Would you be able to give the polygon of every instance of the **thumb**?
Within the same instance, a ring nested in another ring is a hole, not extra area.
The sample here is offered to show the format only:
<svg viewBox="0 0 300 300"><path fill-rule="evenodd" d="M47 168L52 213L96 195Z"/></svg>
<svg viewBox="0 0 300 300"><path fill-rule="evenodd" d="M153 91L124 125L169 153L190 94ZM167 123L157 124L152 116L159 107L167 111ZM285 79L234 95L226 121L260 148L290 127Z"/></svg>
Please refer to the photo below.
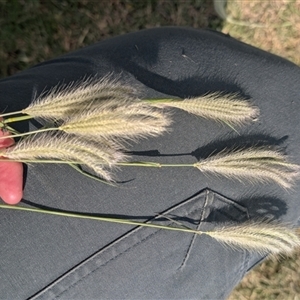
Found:
<svg viewBox="0 0 300 300"><path fill-rule="evenodd" d="M12 162L8 160L0 163L0 198L8 204L16 204L20 202L23 196L22 185L23 187L23 168L22 163L18 162ZM8 147L14 144L14 139L10 138L0 140L0 149ZM0 137L2 136L9 135L9 133L4 132L0 129Z"/></svg>

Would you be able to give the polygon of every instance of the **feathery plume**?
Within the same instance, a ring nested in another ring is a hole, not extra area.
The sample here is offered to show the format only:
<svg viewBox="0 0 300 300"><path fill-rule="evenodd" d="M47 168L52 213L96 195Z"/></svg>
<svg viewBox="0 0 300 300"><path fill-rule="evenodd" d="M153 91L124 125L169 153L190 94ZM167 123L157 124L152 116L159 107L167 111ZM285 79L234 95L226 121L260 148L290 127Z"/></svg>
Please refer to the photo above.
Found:
<svg viewBox="0 0 300 300"><path fill-rule="evenodd" d="M259 222L245 222L245 223L217 228L213 231L205 232L204 233L224 244L234 248L245 249L251 251L255 251L261 254L290 254L295 248L300 246L300 238L293 229L286 226L275 223Z"/></svg>
<svg viewBox="0 0 300 300"><path fill-rule="evenodd" d="M233 125L240 125L252 120L258 117L259 111L257 107L251 105L248 101L242 100L236 95L232 94L211 93L203 96L181 100L172 100L174 101L167 100L163 102L158 101L157 104L154 100L152 104L153 105L160 107L166 106L181 109L193 114L209 119L226 122Z"/></svg>
<svg viewBox="0 0 300 300"><path fill-rule="evenodd" d="M66 121L60 126L58 128L63 131L70 134L82 135L90 137L98 137L106 139L114 140L117 138L121 140L129 139L134 140L138 138L152 136L158 136L167 130L167 128L171 123L171 121L167 114L161 112L161 110L143 103L136 103L131 105L123 106L117 105L112 107L102 107L83 112Z"/></svg>
<svg viewBox="0 0 300 300"><path fill-rule="evenodd" d="M267 149L259 147L261 148L253 148L230 151L232 152L225 151L198 162L193 165L203 172L207 172L219 174L231 178L236 178L240 180L247 179L257 182L274 182L285 188L290 188L298 175L300 167L295 164L289 163L284 155L277 151Z"/></svg>
<svg viewBox="0 0 300 300"><path fill-rule="evenodd" d="M85 165L107 181L113 181L111 174L107 171L106 167L112 167L119 161L126 159L125 155L112 147L109 143L98 143L92 142L81 137L77 137L63 134L55 135L47 133L36 135L22 140L12 147L6 149L1 155L12 160L24 161L31 160L33 161L41 159L49 159L68 161L75 161L76 163Z"/></svg>
<svg viewBox="0 0 300 300"><path fill-rule="evenodd" d="M36 99L26 108L22 110L22 113L35 117L43 118L49 120L56 120L69 118L69 116L75 113L79 113L86 107L92 108L94 106L103 105L107 105L107 101L112 99L118 101L120 106L137 101L135 94L136 92L132 87L122 84L116 80L112 80L107 76L101 79L89 79L75 83L60 87L58 86L50 90L47 94L43 94Z"/></svg>

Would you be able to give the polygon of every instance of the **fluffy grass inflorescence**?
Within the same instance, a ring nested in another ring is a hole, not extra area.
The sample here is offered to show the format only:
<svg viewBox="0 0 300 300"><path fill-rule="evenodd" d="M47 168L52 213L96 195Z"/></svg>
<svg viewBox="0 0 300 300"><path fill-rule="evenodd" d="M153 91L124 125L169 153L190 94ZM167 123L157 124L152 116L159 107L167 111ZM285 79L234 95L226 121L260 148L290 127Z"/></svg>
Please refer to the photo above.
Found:
<svg viewBox="0 0 300 300"><path fill-rule="evenodd" d="M36 136L31 136L28 138L22 140L13 147L8 148L1 154L5 157L11 160L22 161L33 161L41 159L60 160L74 162L87 166L89 168L102 178L108 181L113 181L113 177L107 169L113 167L117 162L126 160L126 155L113 146L113 144L104 142L100 143L96 143L85 138L81 137L63 134L55 134L43 133Z"/></svg>
<svg viewBox="0 0 300 300"><path fill-rule="evenodd" d="M256 182L273 182L285 188L290 188L299 175L299 171L300 169L298 165L288 162L286 156L278 151L260 147L256 148L254 148L231 150L233 151L224 151L220 153L198 162L194 165L201 171L219 174L227 177L240 180L247 179Z"/></svg>
<svg viewBox="0 0 300 300"><path fill-rule="evenodd" d="M71 118L60 126L59 129L68 133L92 137L100 137L110 139L115 139L124 140L128 139L135 140L142 137L157 136L166 131L171 122L170 117L156 108L140 102L126 105L112 105L114 104L111 99L105 107L101 107L84 112Z"/></svg>
<svg viewBox="0 0 300 300"><path fill-rule="evenodd" d="M69 119L69 117L75 114L79 114L87 108L92 109L96 106L108 106L109 100L119 101L121 106L127 103L137 102L136 92L135 89L116 80L111 79L109 75L101 79L92 78L77 82L62 87L56 86L47 93L39 96L26 108L22 110L22 113L52 121Z"/></svg>
<svg viewBox="0 0 300 300"><path fill-rule="evenodd" d="M295 230L285 225L276 223L260 222L245 222L245 223L233 225L229 225L217 228L213 231L208 232L207 234L222 243L231 247L240 248L257 252L264 255L270 253L274 255L281 254L290 254L296 248L300 246L300 239Z"/></svg>
<svg viewBox="0 0 300 300"><path fill-rule="evenodd" d="M155 103L155 100L152 104L160 107L164 107L164 106L177 108L202 117L205 118L223 122L233 125L241 125L254 120L258 117L259 113L259 109L240 97L234 94L224 94L215 92L202 96L181 100L177 100L161 102Z"/></svg>

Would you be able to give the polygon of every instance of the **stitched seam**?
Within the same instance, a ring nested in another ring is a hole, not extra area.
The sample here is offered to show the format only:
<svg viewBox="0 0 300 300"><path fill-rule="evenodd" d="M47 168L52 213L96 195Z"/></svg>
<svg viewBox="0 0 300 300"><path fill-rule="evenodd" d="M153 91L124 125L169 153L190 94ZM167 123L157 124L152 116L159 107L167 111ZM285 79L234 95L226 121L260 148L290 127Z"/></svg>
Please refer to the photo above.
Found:
<svg viewBox="0 0 300 300"><path fill-rule="evenodd" d="M92 274L100 268L103 267L120 256L126 253L132 249L148 239L149 239L163 229L158 229L157 231L149 235L143 239L139 241L124 251L115 256L107 261L105 263L98 266L93 270L86 274L78 280L69 286L68 287L68 288L56 295L55 295L54 299L58 299L59 298L70 289L73 287L74 287L79 284L79 283L90 275ZM185 217L192 213L203 209L198 207L198 208L192 210L183 215ZM122 239L123 239L129 236L124 236ZM96 257L91 260L92 261L97 258ZM48 290L48 292L51 291L52 288ZM120 240L116 241L118 242L122 241ZM141 229L143 228L139 228L137 229Z"/></svg>
<svg viewBox="0 0 300 300"><path fill-rule="evenodd" d="M197 236L195 233L193 235L190 243L187 250L182 262L178 270L181 270L185 265L188 259L192 248L195 240ZM197 225L196 230L200 230L199 229L204 218L205 212L206 206L207 208L208 200L207 193L210 193L208 192L207 191L204 204L202 208L201 209L201 214L199 222ZM200 210L200 208L196 208L198 209L193 210L190 214Z"/></svg>
<svg viewBox="0 0 300 300"><path fill-rule="evenodd" d="M81 268L82 268L81 263L85 264L85 263L93 261L95 258L99 256L99 252L101 252L101 250L100 250L90 258L81 262L78 267L76 267L72 270L68 271L65 275L62 276L61 280L59 278L47 287L42 290L35 295L29 298L30 299L35 299L41 295L52 290L59 282L60 281L63 280L68 277L72 274L76 272ZM182 207L183 206L187 205L196 200L194 199L200 196L199 195L203 194L203 190L196 194L198 195L193 196L186 201L182 203L163 212L163 214L167 214L168 212L176 210ZM107 247L111 247L118 243L122 242L123 240L128 238L132 235L141 230L145 228L142 227L137 227L132 230L116 240ZM186 216L191 213L192 213L200 208L197 208L184 214L183 216ZM155 218L151 219L155 221ZM122 254L121 252L118 256ZM130 246L133 247L134 245ZM85 276L88 275L87 273ZM64 293L65 291L61 292ZM126 251L130 249L125 250ZM55 298L57 297L56 295Z"/></svg>
<svg viewBox="0 0 300 300"><path fill-rule="evenodd" d="M86 274L78 280L72 284L66 289L55 296L54 299L60 298L61 296L71 288L76 286L77 285L83 280L92 274L100 268L105 266L110 262L116 259L120 256L126 253L143 242L147 240L159 232L162 229L158 229L157 231L149 235L143 239L139 241L124 251L113 257L104 263L98 266L93 270ZM92 260L93 261L95 258Z"/></svg>
<svg viewBox="0 0 300 300"><path fill-rule="evenodd" d="M123 254L127 252L136 246L137 246L160 231L162 229L158 229L157 231L151 234L145 238L139 241L135 244L131 246L131 247L120 253L104 263L98 266L93 270L86 274L57 295L53 299L60 298L63 294L73 287L74 287L90 275L99 269L99 268L104 266L118 257ZM163 214L167 214L168 212L175 211L187 205L196 200L198 201L197 197L202 196L207 189L205 189L180 204L165 211ZM140 230L145 228L139 227L134 229L112 243L109 247L112 247L114 244L119 243L133 234ZM203 211L203 207L197 207L180 216L187 216L198 211ZM47 292L51 292L58 282L51 287L47 288L43 291L32 297L33 299L38 296ZM79 268L69 272L65 278L66 278L78 271L78 270L84 266L79 266ZM91 262L99 256L98 252L97 255L87 262ZM214 192L210 190L207 192Z"/></svg>
<svg viewBox="0 0 300 300"><path fill-rule="evenodd" d="M126 253L132 249L145 241L149 239L163 229L158 229L157 231L149 235L143 239L139 241L124 251L119 253L119 254L110 259L103 264L100 265L96 268L82 277L77 281L75 282L66 289L60 293L55 296L54 299L58 299L59 298L66 292L71 288L76 286L77 285L83 280L96 271L101 267L103 267L120 256ZM190 211L183 215L185 217L192 213L196 212L197 211L202 210L202 208L197 208ZM92 261L97 258L96 257L91 260ZM48 290L51 291L51 290L52 289ZM118 242L120 241L119 239Z"/></svg>

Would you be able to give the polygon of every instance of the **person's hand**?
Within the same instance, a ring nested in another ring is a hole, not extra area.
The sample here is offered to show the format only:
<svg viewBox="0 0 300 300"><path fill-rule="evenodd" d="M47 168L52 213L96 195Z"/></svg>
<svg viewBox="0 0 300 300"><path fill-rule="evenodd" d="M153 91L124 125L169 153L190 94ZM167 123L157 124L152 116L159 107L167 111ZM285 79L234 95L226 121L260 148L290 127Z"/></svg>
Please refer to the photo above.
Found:
<svg viewBox="0 0 300 300"><path fill-rule="evenodd" d="M0 163L0 198L8 204L15 204L19 203L22 198L23 194L22 185L23 187L23 168L22 163L18 162L2 161ZM5 148L10 146L15 142L12 138L0 139L0 149ZM10 134L1 130L0 130L0 137L5 136Z"/></svg>

